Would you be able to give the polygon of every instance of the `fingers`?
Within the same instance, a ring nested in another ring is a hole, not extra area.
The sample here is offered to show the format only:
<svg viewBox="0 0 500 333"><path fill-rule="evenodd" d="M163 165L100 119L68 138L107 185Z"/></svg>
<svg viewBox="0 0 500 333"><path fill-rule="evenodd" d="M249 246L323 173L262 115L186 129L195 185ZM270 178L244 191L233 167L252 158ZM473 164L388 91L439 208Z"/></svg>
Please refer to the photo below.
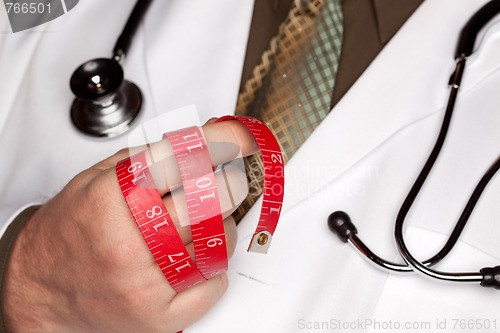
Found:
<svg viewBox="0 0 500 333"><path fill-rule="evenodd" d="M190 325L199 319L209 311L222 296L227 289L228 285L227 275L223 273L201 284L188 289L176 295L171 301L169 305L169 311L173 318L175 318L178 325L180 325L174 329L180 330Z"/></svg>
<svg viewBox="0 0 500 333"><path fill-rule="evenodd" d="M219 118L215 117L213 117L208 120L207 121L205 124L206 125L215 123Z"/></svg>
<svg viewBox="0 0 500 333"><path fill-rule="evenodd" d="M215 174L215 176L220 203L222 215L224 219L230 216L245 198L248 192L248 186L245 173L236 167L230 165ZM191 235L190 226L188 212L182 187L163 197L163 200L178 231L185 244L192 241Z"/></svg>
<svg viewBox="0 0 500 333"><path fill-rule="evenodd" d="M174 330L179 331L189 326L198 320L208 312L213 307L226 291L228 286L228 282L226 273L222 273L200 284L187 289L177 294L171 299L167 309L169 317L174 320L169 320L169 325L175 325ZM229 217L224 220L224 225L226 236L226 241L228 253L229 259L234 252L237 240L237 236L236 223L232 217ZM193 259L194 257L193 243L190 243L185 246Z"/></svg>
<svg viewBox="0 0 500 333"><path fill-rule="evenodd" d="M204 134L208 143L225 143L235 145L239 150L240 155L237 154L232 156L226 152L216 150L211 152L212 160L214 161L213 165L216 165L227 162L238 156L247 156L254 153L259 149L252 134L248 128L240 122L236 120L231 120L231 121L209 124L203 127ZM221 147L216 145L214 148Z"/></svg>
<svg viewBox="0 0 500 333"><path fill-rule="evenodd" d="M257 146L253 137L249 130L242 124L237 121L232 121L228 122L209 124L203 127L203 133L205 137L211 160L206 162L215 166L232 161L238 157L245 156L255 152ZM150 169L156 187L162 195L180 186L181 186L181 177L178 168L177 161L170 143L166 139L149 146L148 153Z"/></svg>
<svg viewBox="0 0 500 333"><path fill-rule="evenodd" d="M232 216L230 216L224 220L224 225L226 237L227 248L228 254L228 258L231 258L233 256L237 242L238 237L237 236L237 231L236 222Z"/></svg>
<svg viewBox="0 0 500 333"><path fill-rule="evenodd" d="M148 149L147 157L149 169L158 189L184 243L192 258L194 258L194 252L188 214L177 164L171 145L166 139L147 146L121 150L116 154L96 165L93 169L112 171L117 162L144 149ZM210 155L212 165L217 166L233 160L238 157L247 156L257 151L257 145L250 131L238 121L231 121L216 123L211 119L202 129ZM227 288L227 275L223 273L197 286L188 289L176 295L172 300L169 306L169 311L179 324L178 330L182 329L200 318L218 301ZM231 257L236 246L237 236L235 221L230 216L245 198L248 192L248 186L244 170L230 165L215 174L216 181L224 223L228 256ZM105 172L106 177L116 185L116 175L112 172Z"/></svg>
<svg viewBox="0 0 500 333"><path fill-rule="evenodd" d="M212 165L217 165L228 162L238 157L251 155L257 151L258 147L251 132L243 124L236 120L215 123L215 119L210 119L202 128L212 160ZM173 152L171 147L167 140L162 140L147 146L142 146L123 149L107 159L93 166L98 169L104 169L114 167L116 163L145 149L149 149L151 159L150 164L160 161L165 162L165 167L170 171L177 170L177 166L173 158ZM180 177L177 171L173 175L180 183Z"/></svg>

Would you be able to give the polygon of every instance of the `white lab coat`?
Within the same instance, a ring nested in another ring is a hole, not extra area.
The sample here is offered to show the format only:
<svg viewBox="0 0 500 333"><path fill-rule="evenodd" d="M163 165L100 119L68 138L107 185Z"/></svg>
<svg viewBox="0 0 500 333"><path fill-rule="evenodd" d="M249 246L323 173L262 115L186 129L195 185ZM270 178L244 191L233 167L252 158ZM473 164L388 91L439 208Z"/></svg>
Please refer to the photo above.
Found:
<svg viewBox="0 0 500 333"><path fill-rule="evenodd" d="M132 143L130 133L109 140L95 139L80 134L70 122L69 109L74 97L69 86L70 75L82 63L93 58L110 57L114 45L134 5L135 0L80 1L82 2L66 14L44 25L12 35L5 11L0 9L0 74L0 151L4 157L0 170L0 221L5 221L24 205L44 201L53 196L77 173ZM175 114L168 130L193 125L194 121L204 122L211 117L234 113L254 0L237 1L220 0L212 1L161 1L151 3L144 23L138 31L123 65L126 78L137 84L144 95L144 107L138 123L146 123L172 111L191 105L196 107L197 113L180 111ZM149 139L160 140L161 135Z"/></svg>
<svg viewBox="0 0 500 333"><path fill-rule="evenodd" d="M392 275L374 268L329 232L325 221L332 211L340 209L349 212L358 228L360 237L379 254L395 261L400 260L393 242L393 223L402 201L424 162L436 138L447 99L447 81L454 68L453 53L460 28L485 1L426 0L287 165L285 199L282 217L268 255L245 253L260 207L254 207L239 227L239 242L228 272L230 283L229 291L209 314L184 332L385 332L396 331L485 332L500 331L500 319L497 308L498 292L473 285L459 285L428 280L416 275ZM129 143L126 136L103 141L85 138L70 126L68 111L72 98L68 85L69 77L76 66L90 58L108 55L133 3L128 0L119 13L113 10L119 0L102 2L86 0L64 16L32 32L1 35L0 72L4 78L0 84L0 151L4 157L0 182L2 189L0 200L4 221L17 207L52 196L76 173ZM234 108L253 2L218 1L209 5L201 1L161 1L153 3L144 26L139 32L125 66L125 75L143 88L147 103L142 119L143 123L164 112L195 103L201 122L212 116L231 113ZM410 248L418 258L427 258L439 249L456 221L478 180L499 154L500 105L498 60L500 53L500 23L488 30L492 34L468 63L447 142L431 176L407 218L406 233ZM475 271L482 267L498 265L500 258L498 218L500 187L494 179L475 211L457 247L439 267L453 271ZM193 117L175 117L180 126ZM218 10L225 4L231 6L225 13ZM88 26L89 20L108 23ZM223 48L224 60L216 58Z"/></svg>

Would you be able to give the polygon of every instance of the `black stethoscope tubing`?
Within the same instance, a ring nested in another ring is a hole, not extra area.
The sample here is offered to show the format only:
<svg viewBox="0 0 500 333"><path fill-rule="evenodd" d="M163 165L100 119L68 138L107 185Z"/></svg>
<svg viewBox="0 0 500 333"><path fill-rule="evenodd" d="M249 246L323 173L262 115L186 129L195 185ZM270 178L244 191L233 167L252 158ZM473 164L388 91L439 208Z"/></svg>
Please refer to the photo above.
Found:
<svg viewBox="0 0 500 333"><path fill-rule="evenodd" d="M115 45L113 49L113 57L118 63L123 56L127 54L131 44L136 31L149 7L152 1L153 0L139 0L134 7L120 35L117 40Z"/></svg>
<svg viewBox="0 0 500 333"><path fill-rule="evenodd" d="M500 167L500 156L484 175L476 187L461 215L452 233L444 246L436 255L422 262L416 259L408 249L404 238L403 227L405 219L438 157L444 143L450 124L467 57L472 54L478 32L495 16L500 12L500 0L492 0L476 12L462 29L455 54L456 68L450 79L450 93L445 113L439 134L434 146L424 166L404 201L396 218L394 235L399 253L407 264L399 264L383 259L371 251L357 236L357 230L347 214L341 211L334 212L328 218L328 225L331 231L335 233L345 242L349 242L362 254L379 267L396 272L416 272L440 280L458 282L479 282L482 286L500 289L500 266L483 268L478 272L460 272L456 273L439 271L431 268L445 257L454 247L483 191Z"/></svg>

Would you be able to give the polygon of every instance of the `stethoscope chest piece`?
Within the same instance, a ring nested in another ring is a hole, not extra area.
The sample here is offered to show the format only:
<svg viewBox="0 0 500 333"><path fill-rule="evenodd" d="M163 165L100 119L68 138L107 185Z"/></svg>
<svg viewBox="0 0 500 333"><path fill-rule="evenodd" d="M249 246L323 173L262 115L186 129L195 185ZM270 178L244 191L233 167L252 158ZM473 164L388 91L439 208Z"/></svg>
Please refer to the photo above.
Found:
<svg viewBox="0 0 500 333"><path fill-rule="evenodd" d="M89 135L97 137L113 137L124 132L129 128L141 109L142 103L142 94L136 85L124 79L123 69L115 59L100 58L88 61L76 69L70 80L70 87L76 97L71 106L71 119L75 126L81 131Z"/></svg>

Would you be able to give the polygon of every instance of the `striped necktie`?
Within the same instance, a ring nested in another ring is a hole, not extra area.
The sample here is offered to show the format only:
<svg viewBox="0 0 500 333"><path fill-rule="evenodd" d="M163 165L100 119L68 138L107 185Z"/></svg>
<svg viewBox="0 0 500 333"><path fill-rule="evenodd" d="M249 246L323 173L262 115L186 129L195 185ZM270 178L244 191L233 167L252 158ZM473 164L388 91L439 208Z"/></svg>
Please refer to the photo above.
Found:
<svg viewBox="0 0 500 333"><path fill-rule="evenodd" d="M253 116L262 120L276 136L282 149L285 162L289 160L296 151L325 117L329 112L339 60L343 34L343 21L340 0L295 0L286 20L281 24L278 34L272 39L268 48L263 54L260 61L243 87L239 95L236 114ZM257 154L245 159L245 166L250 188L249 195L234 214L235 219L239 221L260 196L262 192L263 173L262 160Z"/></svg>

